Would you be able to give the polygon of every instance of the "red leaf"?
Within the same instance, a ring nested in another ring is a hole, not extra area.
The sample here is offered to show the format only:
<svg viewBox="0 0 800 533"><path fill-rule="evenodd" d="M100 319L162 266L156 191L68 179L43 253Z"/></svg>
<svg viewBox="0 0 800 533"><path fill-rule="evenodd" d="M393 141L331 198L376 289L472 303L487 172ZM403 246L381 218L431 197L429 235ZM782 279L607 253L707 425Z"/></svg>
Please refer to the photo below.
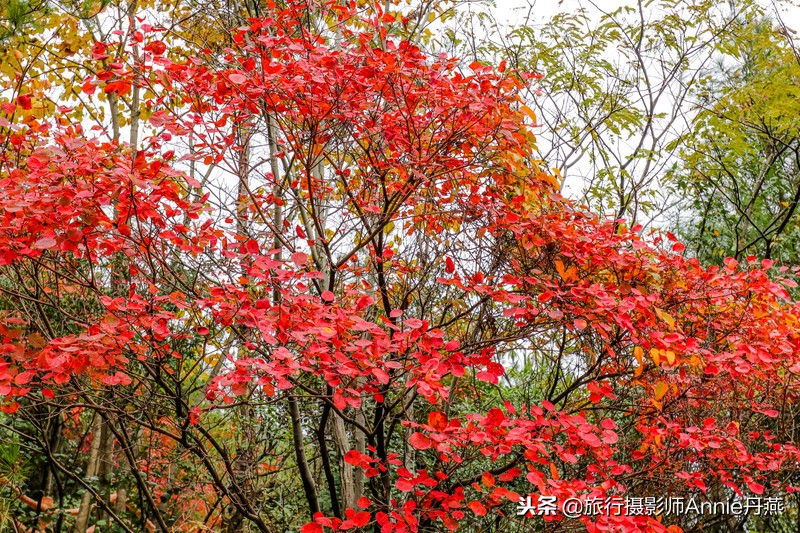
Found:
<svg viewBox="0 0 800 533"><path fill-rule="evenodd" d="M247 252L254 255L259 253L259 246L258 242L252 239L249 239L246 243L245 247L246 247Z"/></svg>
<svg viewBox="0 0 800 533"><path fill-rule="evenodd" d="M153 321L152 328L153 335L156 340L163 340L170 335L170 331L168 327L167 320L162 318L159 318Z"/></svg>
<svg viewBox="0 0 800 533"><path fill-rule="evenodd" d="M478 516L483 516L487 514L487 510L480 502L473 500L467 506Z"/></svg>
<svg viewBox="0 0 800 533"><path fill-rule="evenodd" d="M371 516L369 512L366 511L362 511L355 514L351 519L356 527L363 527L367 525L370 521Z"/></svg>
<svg viewBox="0 0 800 533"><path fill-rule="evenodd" d="M607 431L603 431L602 441L607 444L612 445L619 441L619 437L615 432L610 430L605 430Z"/></svg>
<svg viewBox="0 0 800 533"><path fill-rule="evenodd" d="M25 110L30 110L32 107L32 100L30 94L27 94L18 96L16 100L17 104Z"/></svg>
<svg viewBox="0 0 800 533"><path fill-rule="evenodd" d="M7 414L13 414L19 409L20 405L18 402L15 401L8 404L1 405L0 407L0 411L1 411Z"/></svg>
<svg viewBox="0 0 800 533"><path fill-rule="evenodd" d="M410 437L409 441L411 445L415 448L419 450L423 450L428 449L432 446L432 441L428 437L423 434L419 432L414 432Z"/></svg>
<svg viewBox="0 0 800 533"><path fill-rule="evenodd" d="M323 533L323 527L317 523L311 522L313 523L308 523L301 527L301 533Z"/></svg>
<svg viewBox="0 0 800 533"><path fill-rule="evenodd" d="M371 372L380 383L384 385L388 384L390 380L390 377L388 373L382 369L377 367L373 368Z"/></svg>
<svg viewBox="0 0 800 533"><path fill-rule="evenodd" d="M245 76L241 74L235 73L229 75L229 80L235 84L242 84L246 82L248 78Z"/></svg>
<svg viewBox="0 0 800 533"><path fill-rule="evenodd" d="M495 408L491 408L487 413L484 423L489 427L495 427L501 425L505 419L505 415L501 409Z"/></svg>
<svg viewBox="0 0 800 533"><path fill-rule="evenodd" d="M33 248L41 250L48 249L53 247L58 243L55 239L51 237L43 237L38 240L34 243Z"/></svg>
<svg viewBox="0 0 800 533"><path fill-rule="evenodd" d="M434 411L428 414L428 425L432 427L438 431L444 430L447 426L448 421L446 415L441 412Z"/></svg>
<svg viewBox="0 0 800 533"><path fill-rule="evenodd" d="M542 293L538 296L538 298L539 302L544 303L545 303L551 299L556 295L553 291L546 291Z"/></svg>
<svg viewBox="0 0 800 533"><path fill-rule="evenodd" d="M294 264L298 267L305 265L308 260L308 255L302 252L296 252L291 255L291 259Z"/></svg>
<svg viewBox="0 0 800 533"><path fill-rule="evenodd" d="M446 351L455 351L459 349L460 347L460 342L457 340L451 340L444 347Z"/></svg>
<svg viewBox="0 0 800 533"><path fill-rule="evenodd" d="M24 385L30 382L35 373L28 371L19 374L15 377L14 382L17 385Z"/></svg>
<svg viewBox="0 0 800 533"><path fill-rule="evenodd" d="M358 506L362 508L366 508L370 506L371 505L371 501L367 498L366 497L362 497L358 499L357 504Z"/></svg>
<svg viewBox="0 0 800 533"><path fill-rule="evenodd" d="M145 47L145 50L150 52L156 55L162 55L166 51L167 47L165 43L161 41L153 41Z"/></svg>
<svg viewBox="0 0 800 533"><path fill-rule="evenodd" d="M760 495L764 493L765 487L762 485L754 481L751 481L747 483L748 488L755 494L756 494Z"/></svg>
<svg viewBox="0 0 800 533"><path fill-rule="evenodd" d="M402 479L398 479L395 485L397 489L403 492L411 492L414 488L414 486L409 480L401 478Z"/></svg>
<svg viewBox="0 0 800 533"><path fill-rule="evenodd" d="M422 328L424 324L423 321L415 318L409 318L403 321L403 323L410 328L415 329L417 329Z"/></svg>
<svg viewBox="0 0 800 533"><path fill-rule="evenodd" d="M365 462L365 459L369 459L369 457L361 453L356 450L349 450L344 456L344 460L349 464L356 466L358 466Z"/></svg>

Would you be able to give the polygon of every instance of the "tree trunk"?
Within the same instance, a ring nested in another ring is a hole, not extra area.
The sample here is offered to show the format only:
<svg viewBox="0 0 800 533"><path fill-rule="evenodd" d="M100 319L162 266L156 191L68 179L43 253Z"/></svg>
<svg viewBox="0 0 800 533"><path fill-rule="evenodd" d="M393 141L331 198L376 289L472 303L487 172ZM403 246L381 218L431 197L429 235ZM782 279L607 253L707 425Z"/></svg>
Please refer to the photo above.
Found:
<svg viewBox="0 0 800 533"><path fill-rule="evenodd" d="M356 499L354 472L353 466L346 462L344 459L345 454L350 450L350 441L346 433L344 421L339 416L334 413L331 419L332 436L337 448L337 452L339 463L341 482L342 503L344 508L355 508L357 497Z"/></svg>
<svg viewBox="0 0 800 533"><path fill-rule="evenodd" d="M289 408L296 459L304 491L308 504L311 517L320 511L315 482L307 460L298 405L296 398L289 397Z"/></svg>
<svg viewBox="0 0 800 533"><path fill-rule="evenodd" d="M99 493L105 501L110 503L111 489L111 471L113 464L113 435L106 420L101 417L102 422L101 426L100 443L98 457L98 471ZM105 510L99 509L98 514L98 518L108 523L108 517Z"/></svg>
<svg viewBox="0 0 800 533"><path fill-rule="evenodd" d="M87 484L90 484L93 478L97 476L99 464L99 459L102 436L102 418L96 411L92 425L92 441L90 445L90 452L87 464L85 478ZM72 529L72 533L85 533L88 525L92 502L92 495L87 491L82 496L76 520Z"/></svg>

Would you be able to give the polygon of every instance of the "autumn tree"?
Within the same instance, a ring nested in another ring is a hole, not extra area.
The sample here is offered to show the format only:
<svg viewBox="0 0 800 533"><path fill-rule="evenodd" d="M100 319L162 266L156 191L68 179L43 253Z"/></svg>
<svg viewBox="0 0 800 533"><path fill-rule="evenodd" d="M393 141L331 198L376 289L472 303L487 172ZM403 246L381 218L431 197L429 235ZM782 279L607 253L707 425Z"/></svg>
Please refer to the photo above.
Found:
<svg viewBox="0 0 800 533"><path fill-rule="evenodd" d="M794 45L792 35L781 19L752 16L737 21L737 30L726 41L726 53L714 75L708 77L697 90L699 96L718 95L705 104L694 126L693 134L683 150L682 163L673 171L686 193L686 210L682 219L687 240L695 247L695 253L709 261L719 262L726 256L743 257L754 254L790 264L796 263L797 233L795 212L800 195L800 165L796 118L793 108L796 104L796 81L800 72L800 58Z"/></svg>
<svg viewBox="0 0 800 533"><path fill-rule="evenodd" d="M40 472L15 481L11 521L17 530L106 528L123 531L433 531L483 528L609 531L689 531L709 527L709 517L602 514L578 518L517 516L519 497L695 496L713 501L756 494L780 497L794 490L798 452L793 428L800 355L798 304L789 297L795 272L751 258L706 268L670 234L644 236L560 197L560 182L541 163L532 129L533 112L522 99L542 76L501 63L494 67L428 54L406 38L412 12L381 3L291 2L262 4L245 24L214 37L215 47L193 49L146 9L111 12L125 26L93 44L78 97L116 106L96 133L82 122L80 105L37 115L31 99L20 93L3 105L0 216L2 434L17 435ZM723 516L732 528L749 517Z"/></svg>
<svg viewBox="0 0 800 533"><path fill-rule="evenodd" d="M516 9L510 23L499 22L495 10L475 8L476 13L464 13L439 37L439 46L465 56L497 63L505 59L509 64L545 74L540 83L530 86L525 98L537 117L540 158L562 176L564 192L595 209L649 228L665 228L680 209L683 194L702 202L706 194L687 190L672 172L687 157L684 149L700 143L700 130L715 106L727 97L717 66L724 63L729 71L732 58L755 46L768 54L765 37L780 28L779 13L793 2L772 3L744 0L722 3L699 0L667 0L654 2L624 2L613 5L601 3L567 3L551 11L532 1ZM753 41L744 21L765 20L765 32ZM770 83L766 69L751 78L757 83ZM773 43L786 45L786 39L778 34Z"/></svg>

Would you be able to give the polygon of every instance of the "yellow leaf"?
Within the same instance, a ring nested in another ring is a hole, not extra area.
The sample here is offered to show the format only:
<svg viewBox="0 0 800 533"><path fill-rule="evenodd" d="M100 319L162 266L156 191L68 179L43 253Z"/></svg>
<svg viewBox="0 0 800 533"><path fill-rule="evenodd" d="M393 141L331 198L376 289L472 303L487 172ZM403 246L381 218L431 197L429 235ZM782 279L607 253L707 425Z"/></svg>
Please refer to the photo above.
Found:
<svg viewBox="0 0 800 533"><path fill-rule="evenodd" d="M639 365L643 365L643 350L640 346L636 346L633 351L634 356L639 364Z"/></svg>
<svg viewBox="0 0 800 533"><path fill-rule="evenodd" d="M660 362L660 352L657 348L652 348L650 351L650 355L654 362L656 366L658 366Z"/></svg>
<svg viewBox="0 0 800 533"><path fill-rule="evenodd" d="M567 269L565 277L565 281L569 281L576 280L578 277L578 272L575 266L572 266Z"/></svg>
<svg viewBox="0 0 800 533"><path fill-rule="evenodd" d="M524 112L535 124L537 120L537 118L535 112L529 107L526 105L524 105L520 108L522 112Z"/></svg>
<svg viewBox="0 0 800 533"><path fill-rule="evenodd" d="M672 316L667 313L661 309L655 306L655 311L658 317L665 322L670 326L673 330L675 326L675 322Z"/></svg>
<svg viewBox="0 0 800 533"><path fill-rule="evenodd" d="M666 351L665 353L667 360L670 365L674 364L676 357L674 352L672 351Z"/></svg>
<svg viewBox="0 0 800 533"><path fill-rule="evenodd" d="M654 391L656 401L660 401L668 391L668 385L662 381L659 381L655 386Z"/></svg>
<svg viewBox="0 0 800 533"><path fill-rule="evenodd" d="M558 259L554 261L554 262L556 269L561 278L564 279L565 277L565 271L566 273L565 267L562 261Z"/></svg>

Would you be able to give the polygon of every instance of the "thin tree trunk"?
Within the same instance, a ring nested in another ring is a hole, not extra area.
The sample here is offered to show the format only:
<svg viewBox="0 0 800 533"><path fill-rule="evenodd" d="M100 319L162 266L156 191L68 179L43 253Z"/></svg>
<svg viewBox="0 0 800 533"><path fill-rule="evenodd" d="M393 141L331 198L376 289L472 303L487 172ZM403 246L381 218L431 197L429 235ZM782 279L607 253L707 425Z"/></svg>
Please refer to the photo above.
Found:
<svg viewBox="0 0 800 533"><path fill-rule="evenodd" d="M92 478L97 477L99 462L99 458L102 436L102 418L99 413L95 413L92 425L92 441L90 445L90 452L87 464L85 478L86 482L90 483ZM91 509L92 497L89 492L85 492L82 497L75 523L72 529L72 533L85 533L87 528Z"/></svg>
<svg viewBox="0 0 800 533"><path fill-rule="evenodd" d="M334 517L342 518L342 511L339 503L339 492L331 465L326 434L332 423L330 417L331 413L331 409L330 405L326 403L323 407L322 415L316 431L324 473L332 506Z"/></svg>
<svg viewBox="0 0 800 533"><path fill-rule="evenodd" d="M356 496L354 472L353 466L346 462L344 459L345 454L350 450L350 441L346 433L344 421L339 416L334 413L331 419L332 436L337 448L341 481L341 488L343 508L354 508L357 500Z"/></svg>
<svg viewBox="0 0 800 533"><path fill-rule="evenodd" d="M354 498L356 501L364 495L364 486L365 478L363 469L357 468L354 473ZM357 428L354 432L355 450L362 454L366 454L366 437L362 431ZM363 427L367 427L367 423L365 414L363 408L356 411L356 421Z"/></svg>
<svg viewBox="0 0 800 533"><path fill-rule="evenodd" d="M138 75L135 71L133 80L130 115L130 137L129 142L132 156L135 160L137 150L139 131L140 103L140 91ZM136 12L138 5L137 0L135 0L129 4L128 13L129 34L134 34L136 26ZM132 50L134 59L137 63L140 59L138 43L132 39Z"/></svg>
<svg viewBox="0 0 800 533"><path fill-rule="evenodd" d="M413 428L409 427L405 429L404 448L404 467L412 473L416 471L416 450L410 443L412 433L415 432ZM413 395L412 400L406 407L407 420L414 422L415 418Z"/></svg>
<svg viewBox="0 0 800 533"><path fill-rule="evenodd" d="M313 516L320 511L315 482L306 457L302 427L297 399L293 397L289 397L289 408L296 459L304 491L309 507L310 515Z"/></svg>
<svg viewBox="0 0 800 533"><path fill-rule="evenodd" d="M105 501L110 503L111 489L111 471L113 463L113 447L114 439L106 420L102 418L101 428L99 453L98 454L98 471L99 493ZM99 520L108 522L108 518L107 514L104 510L100 509L98 514Z"/></svg>

